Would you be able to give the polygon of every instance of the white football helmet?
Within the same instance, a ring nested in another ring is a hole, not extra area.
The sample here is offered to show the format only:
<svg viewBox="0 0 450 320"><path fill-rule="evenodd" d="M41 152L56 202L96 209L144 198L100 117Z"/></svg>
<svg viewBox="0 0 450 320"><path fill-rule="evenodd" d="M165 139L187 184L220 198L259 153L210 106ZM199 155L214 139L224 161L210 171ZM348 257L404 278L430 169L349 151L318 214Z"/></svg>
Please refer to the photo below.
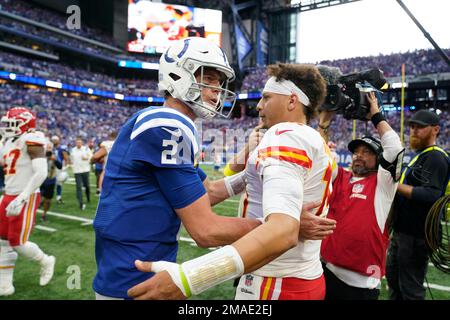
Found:
<svg viewBox="0 0 450 320"><path fill-rule="evenodd" d="M236 100L236 94L228 89L229 82L233 81L235 77L234 71L230 66L227 58L223 50L218 46L209 40L201 37L190 37L182 40L174 41L161 57L159 67L159 80L158 87L160 92L168 92L171 96L184 102L192 109L198 117L205 118L211 118L217 115L227 118L230 116ZM208 85L203 83L203 74L204 68L213 68L220 72L224 77L220 87ZM205 88L210 88L219 91L217 102L213 105L202 100L201 91ZM197 82L195 74L198 71L201 76L201 81ZM231 107L224 110L226 101Z"/></svg>

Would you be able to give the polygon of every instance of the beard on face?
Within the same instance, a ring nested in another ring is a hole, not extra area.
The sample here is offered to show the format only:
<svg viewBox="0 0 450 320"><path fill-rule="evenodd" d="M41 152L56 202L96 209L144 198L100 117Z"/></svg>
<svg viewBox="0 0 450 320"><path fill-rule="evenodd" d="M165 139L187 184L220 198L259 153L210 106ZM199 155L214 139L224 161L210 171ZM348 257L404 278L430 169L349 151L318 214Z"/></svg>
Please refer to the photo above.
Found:
<svg viewBox="0 0 450 320"><path fill-rule="evenodd" d="M430 141L432 134L431 130L430 132L426 133L428 134L421 139L413 136L410 136L410 145L411 149L416 150L421 150L428 146L426 142Z"/></svg>
<svg viewBox="0 0 450 320"><path fill-rule="evenodd" d="M410 137L410 145L411 149L416 150L417 150L421 149L422 143L420 139L415 137Z"/></svg>
<svg viewBox="0 0 450 320"><path fill-rule="evenodd" d="M356 165L355 163L356 161L353 161L351 167L352 171L355 175L364 176L374 171L375 169L376 168L372 168L372 169L367 166L366 162L361 160L357 160L357 163Z"/></svg>
<svg viewBox="0 0 450 320"><path fill-rule="evenodd" d="M352 170L354 174L359 175L367 175L365 174L369 173L369 169L364 165L355 165L353 162L352 165Z"/></svg>

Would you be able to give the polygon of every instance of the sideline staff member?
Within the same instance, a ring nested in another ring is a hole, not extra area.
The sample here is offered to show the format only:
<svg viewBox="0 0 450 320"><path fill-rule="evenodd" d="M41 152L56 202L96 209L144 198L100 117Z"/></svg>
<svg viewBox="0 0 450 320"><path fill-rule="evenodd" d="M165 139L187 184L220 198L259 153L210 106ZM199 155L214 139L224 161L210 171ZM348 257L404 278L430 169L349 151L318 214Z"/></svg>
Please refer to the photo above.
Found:
<svg viewBox="0 0 450 320"><path fill-rule="evenodd" d="M388 252L386 271L386 277L388 281L390 300L425 300L425 290L423 283L427 270L429 258L429 252L424 237L425 221L428 213L433 204L444 194L449 177L449 159L447 153L436 145L436 139L440 131L438 114L427 110L421 110L414 114L409 122L410 128L410 146L412 150L416 150L418 154L408 165L402 175L393 206L393 235Z"/></svg>

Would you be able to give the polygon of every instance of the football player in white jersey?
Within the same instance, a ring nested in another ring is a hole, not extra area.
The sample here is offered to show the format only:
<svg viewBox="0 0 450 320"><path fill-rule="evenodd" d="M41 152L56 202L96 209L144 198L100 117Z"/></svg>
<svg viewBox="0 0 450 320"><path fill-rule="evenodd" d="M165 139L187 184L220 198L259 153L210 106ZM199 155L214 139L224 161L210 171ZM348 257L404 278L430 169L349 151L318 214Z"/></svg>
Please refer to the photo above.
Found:
<svg viewBox="0 0 450 320"><path fill-rule="evenodd" d="M248 194L248 216L261 219L264 223L232 244L180 265L163 261L151 262L136 261L136 266L140 271L157 272L155 276L129 290L128 294L135 299L182 299L200 293L217 284L243 275L237 290L236 299L323 299L325 295L325 282L319 257L320 253L320 240L299 240L299 222L303 202L315 202L320 204L315 214L325 216L328 210L328 201L331 191L332 159L327 145L318 132L307 125L319 106L323 103L326 93L326 83L314 65L277 64L269 67L268 71L271 77L267 82L257 109L264 125L268 129L261 142L249 157L245 172L247 183L246 190Z"/></svg>
<svg viewBox="0 0 450 320"><path fill-rule="evenodd" d="M107 159L115 140L117 136L117 132L113 131L115 132L111 132L109 136L109 140L107 140L103 141L100 145L100 149L95 152L91 159L91 163L100 162L98 161L103 161L103 170L100 175L98 182L98 187L97 192L101 194L101 190L105 171Z"/></svg>
<svg viewBox="0 0 450 320"><path fill-rule="evenodd" d="M42 132L36 131L36 117L31 111L23 107L13 107L1 118L2 134L5 139L1 153L1 157L5 175L5 192L1 199L0 206L0 296L5 296L13 294L15 290L13 284L13 272L18 254L40 264L40 286L46 286L53 276L55 257L47 255L34 243L28 240L34 224L36 212L40 201L39 188L47 176L47 161L45 155L46 138Z"/></svg>

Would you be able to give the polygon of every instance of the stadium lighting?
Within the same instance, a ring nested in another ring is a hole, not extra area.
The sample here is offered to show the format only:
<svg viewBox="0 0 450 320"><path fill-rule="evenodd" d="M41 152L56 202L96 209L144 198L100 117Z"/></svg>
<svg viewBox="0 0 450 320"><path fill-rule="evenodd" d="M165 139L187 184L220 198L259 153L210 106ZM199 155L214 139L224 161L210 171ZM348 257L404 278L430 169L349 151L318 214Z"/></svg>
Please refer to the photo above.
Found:
<svg viewBox="0 0 450 320"><path fill-rule="evenodd" d="M144 62L143 64L142 62L142 68L145 69L155 70L159 70L159 64L157 63L148 63Z"/></svg>
<svg viewBox="0 0 450 320"><path fill-rule="evenodd" d="M122 100L124 99L124 95L123 94L115 93L114 95L115 99Z"/></svg>
<svg viewBox="0 0 450 320"><path fill-rule="evenodd" d="M391 88L393 89L397 89L402 87L402 83L400 82L395 82L397 83L392 83ZM408 83L404 82L403 85L405 88L408 87Z"/></svg>
<svg viewBox="0 0 450 320"><path fill-rule="evenodd" d="M48 80L46 80L45 83L46 86L49 87L61 89L62 87L62 83L60 82Z"/></svg>

